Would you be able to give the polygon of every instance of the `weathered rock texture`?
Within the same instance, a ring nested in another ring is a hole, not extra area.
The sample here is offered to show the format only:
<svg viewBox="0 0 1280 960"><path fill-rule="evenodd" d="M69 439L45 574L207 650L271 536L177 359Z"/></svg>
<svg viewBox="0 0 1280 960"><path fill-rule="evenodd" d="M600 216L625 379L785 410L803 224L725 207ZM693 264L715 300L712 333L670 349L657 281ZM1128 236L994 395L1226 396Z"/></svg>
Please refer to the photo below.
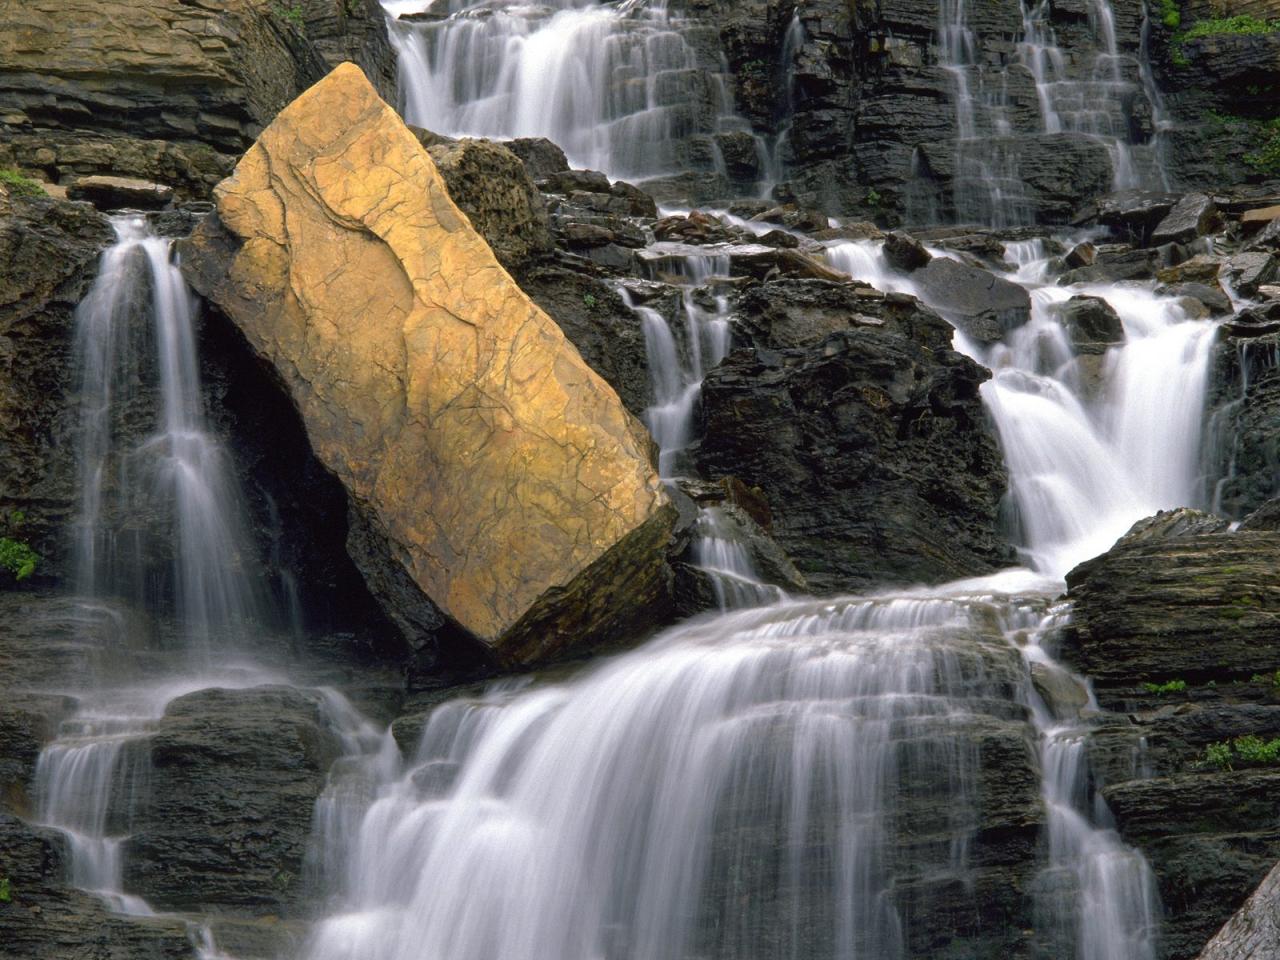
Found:
<svg viewBox="0 0 1280 960"><path fill-rule="evenodd" d="M44 559L37 572L43 576L63 572L64 533L77 500L73 435L75 407L68 399L73 391L74 308L87 291L96 272L99 251L111 240L112 232L106 220L85 203L9 197L0 186L0 512L6 519L18 510L27 520L2 534L29 540Z"/></svg>
<svg viewBox="0 0 1280 960"><path fill-rule="evenodd" d="M733 352L704 382L698 465L707 476L733 476L764 491L773 517L773 534L815 591L851 590L877 583L937 582L988 571L1013 560L998 523L999 502L1005 488L1005 470L977 390L988 372L949 348L951 326L910 298L812 281L777 281L744 298L745 315L739 329L753 331L754 347ZM807 337L793 313L811 302L812 329Z"/></svg>
<svg viewBox="0 0 1280 960"><path fill-rule="evenodd" d="M1068 595L1073 601L1073 622L1063 651L1082 672L1102 682L1224 677L1234 672L1252 673L1280 669L1280 586L1273 575L1280 563L1280 534L1264 531L1228 532L1225 521L1180 511L1138 524L1108 552L1075 568L1067 575ZM1197 521L1171 529L1170 517Z"/></svg>
<svg viewBox="0 0 1280 960"><path fill-rule="evenodd" d="M97 0L2 0L0 14L0 164L38 171L57 183L84 174L112 174L139 177L175 186L183 196L204 196L226 174L268 121L306 86L324 75L328 58L356 57L393 96L392 57L375 0L309 0L304 11L314 18L315 44L308 37L309 22L279 0L150 0L102 3Z"/></svg>
<svg viewBox="0 0 1280 960"><path fill-rule="evenodd" d="M1180 959L1193 957L1245 900L1280 857L1280 772L1272 765L1236 762L1228 769L1207 761L1206 748L1250 735L1265 741L1280 737L1280 689L1273 682L1279 659L1280 603L1273 572L1280 557L1280 535L1262 517L1233 533L1224 519L1180 509L1143 520L1105 554L1076 568L1067 576L1074 620L1061 639L1062 654L1074 667L1093 675L1097 699L1111 714L1089 743L1093 771L1125 840L1141 849L1153 866L1164 911L1160 956Z"/></svg>
<svg viewBox="0 0 1280 960"><path fill-rule="evenodd" d="M1276 867L1267 877L1245 904L1210 942L1200 956L1199 960L1262 960L1266 958L1280 956L1280 912L1276 909L1280 901L1280 867Z"/></svg>
<svg viewBox="0 0 1280 960"><path fill-rule="evenodd" d="M318 693L283 687L263 687L247 690L203 690L171 702L150 741L150 795L143 809L133 814L132 833L124 848L125 886L159 909L196 910L211 903L260 915L280 915L297 908L304 893L303 863L316 800L331 764L342 753L339 741L325 724Z"/></svg>
<svg viewBox="0 0 1280 960"><path fill-rule="evenodd" d="M663 593L666 573L661 556L673 518L652 468L648 436L548 318L518 289L453 202L426 151L354 66L345 64L280 114L217 192L219 217L202 227L187 250L193 284L228 313L289 389L318 457L347 486L357 524L348 544L375 592L407 634L437 629L432 604L504 660L532 661L615 634Z"/></svg>

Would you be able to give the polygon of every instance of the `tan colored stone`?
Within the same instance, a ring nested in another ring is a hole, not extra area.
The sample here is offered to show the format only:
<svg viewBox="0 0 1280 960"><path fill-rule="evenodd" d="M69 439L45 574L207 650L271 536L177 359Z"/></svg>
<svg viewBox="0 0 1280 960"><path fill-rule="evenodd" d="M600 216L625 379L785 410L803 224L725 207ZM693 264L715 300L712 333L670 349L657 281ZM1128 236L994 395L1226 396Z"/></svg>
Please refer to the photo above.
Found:
<svg viewBox="0 0 1280 960"><path fill-rule="evenodd" d="M1280 204L1266 207L1252 209L1244 212L1241 216L1241 222L1246 230L1257 229L1265 226L1272 221L1280 218Z"/></svg>
<svg viewBox="0 0 1280 960"><path fill-rule="evenodd" d="M655 597L673 514L651 463L651 441L611 388L588 367L554 322L523 294L453 202L429 154L353 65L340 66L281 113L216 192L219 217L238 248L228 263L219 259L215 225L198 232L187 253L193 282L227 311L257 352L274 366L297 405L317 456L346 486L354 507L414 583L455 622L508 660L528 662L595 640Z"/></svg>

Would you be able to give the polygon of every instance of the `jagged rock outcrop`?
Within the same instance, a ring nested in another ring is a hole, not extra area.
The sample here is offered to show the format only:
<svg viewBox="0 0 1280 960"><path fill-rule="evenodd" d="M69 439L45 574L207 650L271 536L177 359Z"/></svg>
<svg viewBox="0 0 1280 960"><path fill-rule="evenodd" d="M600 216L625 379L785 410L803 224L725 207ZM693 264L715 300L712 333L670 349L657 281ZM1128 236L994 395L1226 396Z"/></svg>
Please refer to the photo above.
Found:
<svg viewBox="0 0 1280 960"><path fill-rule="evenodd" d="M1076 668L1092 675L1098 702L1112 713L1089 743L1092 767L1124 839L1144 851L1155 873L1164 910L1160 953L1169 958L1191 958L1242 903L1280 856L1280 774L1273 765L1212 760L1208 749L1227 750L1238 737L1256 737L1263 743L1280 736L1280 706L1273 674L1279 665L1280 599L1273 572L1280 555L1280 534L1262 520L1234 533L1222 518L1183 508L1141 521L1109 551L1077 567L1067 577L1074 618L1061 637L1062 655Z"/></svg>
<svg viewBox="0 0 1280 960"><path fill-rule="evenodd" d="M142 178L174 186L181 197L206 196L271 118L302 90L323 75L331 57L357 57L390 97L395 94L390 51L375 0L308 0L305 13L314 16L314 43L303 8L271 0L100 2L92 0L4 0L0 14L0 164L42 173L56 183L87 174L110 174Z"/></svg>
<svg viewBox="0 0 1280 960"><path fill-rule="evenodd" d="M485 140L465 139L456 141L424 135L422 139L445 182L450 197L467 216L503 266L514 272L526 263L551 253L553 246L546 207L520 158L504 145Z"/></svg>
<svg viewBox="0 0 1280 960"><path fill-rule="evenodd" d="M29 541L43 559L37 573L46 576L64 572L65 530L77 500L73 435L75 406L65 400L73 391L74 310L92 283L101 249L111 241L112 231L106 220L87 204L10 196L0 185L0 512L5 518L5 534ZM18 525L11 522L15 511L26 518Z"/></svg>
<svg viewBox="0 0 1280 960"><path fill-rule="evenodd" d="M1068 596L1073 602L1073 620L1062 651L1080 671L1101 683L1120 681L1160 681L1168 678L1205 679L1280 669L1280 587L1271 573L1280 561L1280 534L1263 531L1228 531L1226 521L1182 509L1136 525L1106 553L1076 567L1067 576Z"/></svg>
<svg viewBox="0 0 1280 960"><path fill-rule="evenodd" d="M1265 960L1270 957L1280 956L1280 915L1275 907L1280 900L1280 866L1277 866L1266 878L1245 904L1210 942L1199 956L1199 960Z"/></svg>
<svg viewBox="0 0 1280 960"><path fill-rule="evenodd" d="M951 326L909 298L870 293L859 300L851 283L847 293L858 306L845 317L846 329L828 333L820 319L806 345L782 349L762 343L733 353L709 375L703 385L701 439L695 458L705 476L733 476L764 491L773 515L773 535L816 592L851 590L881 583L938 582L988 571L1012 561L1012 552L999 530L998 511L1007 476L977 390L989 373L949 348ZM765 285L779 304L790 302L797 284L793 281ZM757 305L752 311L772 327L785 310Z"/></svg>
<svg viewBox="0 0 1280 960"><path fill-rule="evenodd" d="M529 663L651 626L664 596L667 573L662 555L674 517L652 467L648 435L548 318L517 288L451 200L427 152L353 65L343 65L284 110L218 191L218 216L202 226L186 249L191 282L235 321L255 351L272 365L300 412L316 455L348 488L354 523L348 546L380 601L414 643L439 633L443 616L501 661Z"/></svg>

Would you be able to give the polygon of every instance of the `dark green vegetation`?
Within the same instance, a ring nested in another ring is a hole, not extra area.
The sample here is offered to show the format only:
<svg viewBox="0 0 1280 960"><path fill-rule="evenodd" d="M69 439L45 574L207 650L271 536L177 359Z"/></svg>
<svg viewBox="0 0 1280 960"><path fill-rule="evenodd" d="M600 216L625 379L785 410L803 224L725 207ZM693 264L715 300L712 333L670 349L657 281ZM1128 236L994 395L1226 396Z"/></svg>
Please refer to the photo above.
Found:
<svg viewBox="0 0 1280 960"><path fill-rule="evenodd" d="M1186 680L1176 679L1161 683L1144 682L1142 686L1145 691L1157 696L1162 696L1169 693L1182 692L1186 690L1187 685Z"/></svg>
<svg viewBox="0 0 1280 960"><path fill-rule="evenodd" d="M1251 735L1236 738L1232 741L1224 741L1211 744L1206 747L1201 766L1215 768L1221 770L1233 770L1237 767L1261 767L1274 765L1280 762L1280 738L1267 740Z"/></svg>

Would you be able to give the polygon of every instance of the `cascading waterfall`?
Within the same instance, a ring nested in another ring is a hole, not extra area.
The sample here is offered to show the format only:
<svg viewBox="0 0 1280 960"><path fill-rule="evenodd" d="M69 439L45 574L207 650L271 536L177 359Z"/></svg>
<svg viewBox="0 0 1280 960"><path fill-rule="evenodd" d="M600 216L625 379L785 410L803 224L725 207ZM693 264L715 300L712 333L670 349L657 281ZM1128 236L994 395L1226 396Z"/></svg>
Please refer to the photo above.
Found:
<svg viewBox="0 0 1280 960"><path fill-rule="evenodd" d="M704 376L728 354L731 343L728 296L717 293L700 303L699 290L706 290L709 282L729 277L729 257L714 253L702 255L681 252L652 260L661 276L681 280L681 310L685 322L679 338L662 313L652 307L636 304L626 287L619 287L619 294L641 320L654 402L645 412L644 419L659 448L659 476L670 484L679 478L685 451L694 438L694 422ZM785 596L782 590L761 580L746 549L719 508L702 508L695 528L694 561L711 581L720 609L732 609L779 601ZM666 248L656 243L649 250L659 252Z"/></svg>
<svg viewBox="0 0 1280 960"><path fill-rule="evenodd" d="M735 114L722 63L702 63L684 33L693 27L670 13L663 2L598 3L594 0L548 0L538 5L505 0L452 0L442 9L435 3L422 20L411 17L424 6L423 2L387 2L389 34L399 56L402 108L406 121L444 135L498 138L547 137L561 147L575 166L603 171L616 178L645 179L697 169L724 172L716 134L751 131L749 125ZM756 154L767 160L770 154L759 141Z"/></svg>
<svg viewBox="0 0 1280 960"><path fill-rule="evenodd" d="M242 500L228 454L205 420L195 334L195 303L173 258L170 240L156 235L142 215L120 215L113 220L117 241L102 254L98 278L77 311L77 349L81 421L79 459L82 497L75 529L78 597L88 623L115 622L103 659L116 668L92 679L89 689L75 691L79 706L38 758L34 787L38 821L65 834L70 855L69 883L100 895L116 912L143 916L153 913L144 899L124 892L122 851L130 830L149 802L150 738L173 699L210 687L239 688L289 683L284 674L263 668L236 651L275 620L252 583ZM178 640L160 651L148 650L150 638L114 606L120 599L152 612L172 610ZM337 693L321 690L323 714L331 728L353 749L364 729L350 706ZM163 657L168 674L141 680L128 674L134 654ZM192 929L193 944L201 958L221 958L208 929Z"/></svg>
<svg viewBox="0 0 1280 960"><path fill-rule="evenodd" d="M1016 48L1016 62L1028 70L1035 84L1040 129L1030 130L1015 117L1016 97L1008 70L991 70L984 57L981 42L971 26L967 0L945 0L941 3L938 33L939 65L952 77L956 117L955 166L952 179L954 218L959 222L1012 226L1035 222L1036 210L1018 166L1027 138L1042 134L1074 134L1104 144L1110 159L1113 190L1166 186L1159 148L1160 106L1143 39L1137 58L1123 54L1118 47L1113 10L1108 0L1090 0L1087 8L1095 47L1085 57L1062 50L1050 21L1051 7L1047 0L1022 0L1022 37ZM1146 104L1153 112L1151 142L1134 140L1131 103Z"/></svg>

